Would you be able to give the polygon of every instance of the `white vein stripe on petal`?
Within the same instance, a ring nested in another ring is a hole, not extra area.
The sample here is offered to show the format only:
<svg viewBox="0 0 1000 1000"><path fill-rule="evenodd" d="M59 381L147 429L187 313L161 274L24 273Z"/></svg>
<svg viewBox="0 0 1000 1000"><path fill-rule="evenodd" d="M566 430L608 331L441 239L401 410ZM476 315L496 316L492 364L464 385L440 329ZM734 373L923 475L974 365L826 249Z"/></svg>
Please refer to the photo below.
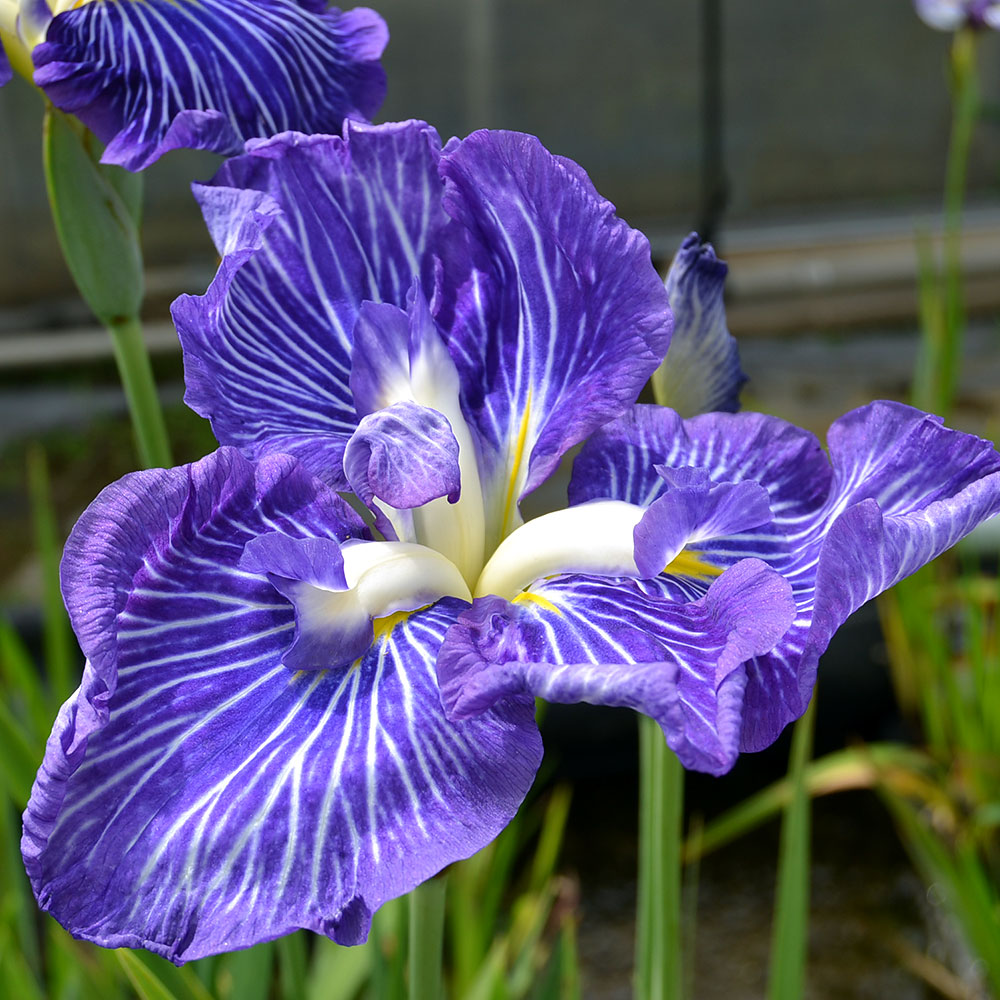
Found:
<svg viewBox="0 0 1000 1000"><path fill-rule="evenodd" d="M60 107L74 112L101 134L112 160L135 170L142 169L167 150L183 144L229 154L238 153L244 140L296 129L306 132L337 132L346 115L374 112L384 91L384 76L374 60L376 45L357 45L363 35L373 42L385 27L372 12L316 12L294 0L143 0L139 2L90 1L60 12L36 53L37 81Z"/></svg>
<svg viewBox="0 0 1000 1000"><path fill-rule="evenodd" d="M223 643L213 643L200 660L192 651L157 658L155 667L137 663L114 695L109 726L91 739L86 759L70 784L60 819L51 836L52 849L76 856L108 882L112 907L126 923L146 924L143 941L164 942L178 921L240 921L249 908L293 921L274 930L310 925L317 911L331 920L356 898L370 910L445 864L428 858L465 856L481 842L460 848L469 834L467 822L454 823L465 802L477 801L484 772L494 788L503 787L517 761L491 750L497 723L485 718L456 726L444 720L433 672L437 647L463 601L406 616L382 634L368 654L345 670L293 674L279 664L280 630L264 629L238 647L271 649L271 657L228 658ZM171 648L170 629L163 633L122 640L128 650ZM183 601L183 595L159 593L160 602ZM414 858L427 867L414 874ZM249 586L232 577L234 587Z"/></svg>

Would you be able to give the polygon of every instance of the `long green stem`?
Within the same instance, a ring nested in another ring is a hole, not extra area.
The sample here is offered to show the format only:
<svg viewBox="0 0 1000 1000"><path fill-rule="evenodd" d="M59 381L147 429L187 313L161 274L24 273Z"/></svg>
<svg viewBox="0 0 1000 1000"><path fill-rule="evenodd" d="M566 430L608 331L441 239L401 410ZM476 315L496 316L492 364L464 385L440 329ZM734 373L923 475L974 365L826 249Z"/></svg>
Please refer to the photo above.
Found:
<svg viewBox="0 0 1000 1000"><path fill-rule="evenodd" d="M639 716L640 767L639 842L636 936L636 962L634 992L635 1000L680 1000L683 988L681 945L681 864L683 797L683 768L674 754L667 748L662 730L656 722L645 716Z"/></svg>
<svg viewBox="0 0 1000 1000"><path fill-rule="evenodd" d="M782 826L776 896L776 906L772 931L770 975L767 1000L800 1000L804 991L808 934L811 805L805 773L812 752L815 696L806 712L795 725L789 764L790 798L785 808Z"/></svg>
<svg viewBox="0 0 1000 1000"><path fill-rule="evenodd" d="M170 446L149 357L143 338L140 321L136 318L124 318L106 324L112 339L117 366L128 404L142 467L168 467L172 464Z"/></svg>
<svg viewBox="0 0 1000 1000"><path fill-rule="evenodd" d="M426 881L411 892L409 898L409 1000L438 1000L442 995L442 974L446 881L444 877L440 876Z"/></svg>
<svg viewBox="0 0 1000 1000"><path fill-rule="evenodd" d="M952 119L947 158L944 195L943 266L937 308L924 310L924 337L914 390L914 403L946 417L953 403L960 371L965 321L961 252L963 213L970 146L980 108L976 64L977 33L971 29L965 29L955 34L950 57Z"/></svg>
<svg viewBox="0 0 1000 1000"><path fill-rule="evenodd" d="M944 202L945 220L944 244L945 307L946 327L949 333L945 354L942 381L942 404L946 411L951 407L959 375L965 321L962 282L961 244L963 220L963 211L970 146L979 110L979 98L976 74L976 54L977 34L970 29L956 34L952 48L951 62L953 78L953 115L946 173Z"/></svg>

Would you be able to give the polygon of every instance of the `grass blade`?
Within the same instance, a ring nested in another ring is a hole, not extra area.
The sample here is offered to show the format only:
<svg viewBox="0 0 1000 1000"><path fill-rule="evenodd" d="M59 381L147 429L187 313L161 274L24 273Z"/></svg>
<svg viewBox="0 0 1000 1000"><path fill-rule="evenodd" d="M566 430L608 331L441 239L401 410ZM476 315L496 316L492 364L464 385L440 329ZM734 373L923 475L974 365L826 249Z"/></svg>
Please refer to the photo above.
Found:
<svg viewBox="0 0 1000 1000"><path fill-rule="evenodd" d="M36 908L24 870L18 845L19 835L19 825L14 821L15 812L12 803L0 794L0 887L0 900L3 904L3 918L0 922L0 928L6 927L10 936L28 968L38 977L41 973L40 947L35 919Z"/></svg>
<svg viewBox="0 0 1000 1000"><path fill-rule="evenodd" d="M811 798L853 789L876 787L883 767L917 769L924 759L921 754L904 746L890 743L880 743L831 753L808 764L805 771L806 784ZM747 798L713 820L684 844L684 860L689 863L725 846L776 816L791 801L792 789L790 779L786 777Z"/></svg>
<svg viewBox="0 0 1000 1000"><path fill-rule="evenodd" d="M549 799L532 864L529 886L529 891L534 893L541 892L554 875L561 849L572 796L571 788L566 785L561 785L554 789Z"/></svg>
<svg viewBox="0 0 1000 1000"><path fill-rule="evenodd" d="M126 949L116 949L115 954L125 973L141 1000L182 1000L175 993L171 991L153 971L134 953Z"/></svg>
<svg viewBox="0 0 1000 1000"><path fill-rule="evenodd" d="M44 738L52 724L54 707L43 684L39 673L25 644L14 628L7 620L0 618L0 681L3 685L5 700L15 712L29 724L33 736L38 742L41 751Z"/></svg>
<svg viewBox="0 0 1000 1000"><path fill-rule="evenodd" d="M61 596L59 568L64 539L59 528L53 499L47 459L45 453L39 445L29 448L27 459L29 492L37 550L41 564L43 587L44 664L49 685L56 703L62 703L75 686L72 679L76 671L78 652Z"/></svg>
<svg viewBox="0 0 1000 1000"><path fill-rule="evenodd" d="M405 899L395 899L387 902L375 913L372 924L371 936L374 944L374 955L372 969L372 990L373 1000L399 1000L406 995L405 981L407 921L407 908Z"/></svg>
<svg viewBox="0 0 1000 1000"><path fill-rule="evenodd" d="M4 700L0 698L0 775L13 801L23 806L27 801L41 756L41 752L33 737L15 717Z"/></svg>

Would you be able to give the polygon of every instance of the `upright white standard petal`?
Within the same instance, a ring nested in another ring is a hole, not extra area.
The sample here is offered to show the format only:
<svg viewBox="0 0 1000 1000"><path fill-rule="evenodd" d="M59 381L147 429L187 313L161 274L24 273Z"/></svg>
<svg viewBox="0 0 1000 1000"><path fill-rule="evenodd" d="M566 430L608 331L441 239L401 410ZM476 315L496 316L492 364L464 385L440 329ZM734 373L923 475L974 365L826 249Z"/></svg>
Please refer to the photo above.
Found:
<svg viewBox="0 0 1000 1000"><path fill-rule="evenodd" d="M6 34L13 35L16 31L17 20L19 11L19 3L14 0L0 0L0 35Z"/></svg>

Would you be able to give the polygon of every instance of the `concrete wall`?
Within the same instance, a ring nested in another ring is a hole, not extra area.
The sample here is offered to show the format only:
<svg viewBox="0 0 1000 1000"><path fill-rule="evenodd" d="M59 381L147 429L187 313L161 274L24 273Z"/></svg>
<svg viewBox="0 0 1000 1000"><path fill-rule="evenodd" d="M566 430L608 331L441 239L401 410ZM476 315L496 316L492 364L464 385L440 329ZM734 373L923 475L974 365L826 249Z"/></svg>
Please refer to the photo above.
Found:
<svg viewBox="0 0 1000 1000"><path fill-rule="evenodd" d="M433 114L443 134L462 133L485 124L534 132L551 148L580 161L625 214L652 218L685 216L696 198L698 168L699 0L634 0L616 5L588 0L571 3L534 0L388 0L380 5L394 34L387 55L391 90L384 110L389 118ZM938 195L949 119L945 67L949 36L928 29L916 17L908 0L721 0L726 157L732 211L743 216L787 208L867 201L887 208ZM981 129L973 166L973 188L1000 193L1000 121ZM993 33L981 45L982 77L986 97L1000 103L1000 34ZM488 33L493 44L477 53L466 42Z"/></svg>

